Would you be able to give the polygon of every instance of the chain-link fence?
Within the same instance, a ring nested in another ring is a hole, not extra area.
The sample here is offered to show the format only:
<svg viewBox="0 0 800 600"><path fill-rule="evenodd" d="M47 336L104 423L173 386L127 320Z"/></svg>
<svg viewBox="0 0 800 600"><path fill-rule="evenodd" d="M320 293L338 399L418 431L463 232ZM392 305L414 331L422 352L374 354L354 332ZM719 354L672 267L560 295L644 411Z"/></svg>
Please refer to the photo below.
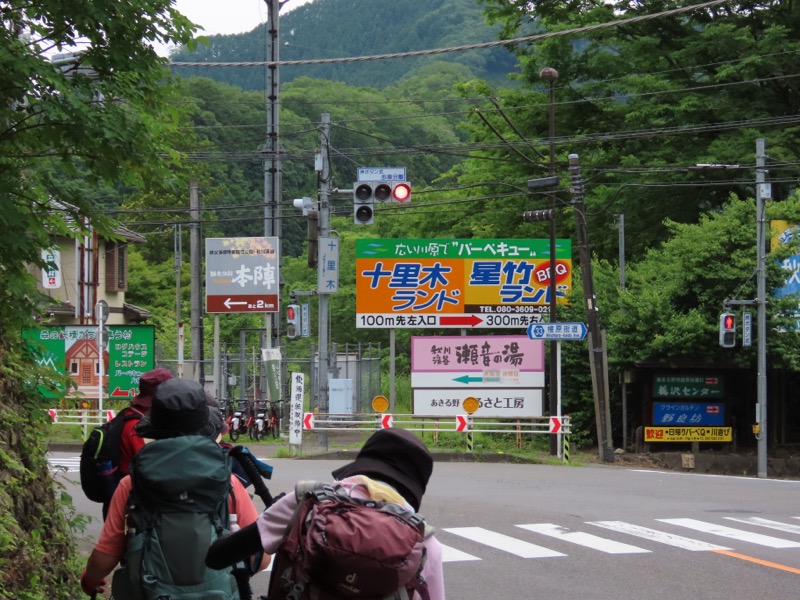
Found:
<svg viewBox="0 0 800 600"><path fill-rule="evenodd" d="M281 426L288 422L289 372L301 372L307 377L305 410L327 413L333 407L344 407L343 412L358 413L369 412L373 397L381 393L381 344L332 344L329 354L328 376L329 390L321 389L324 379L320 377L319 353L315 344L311 345L309 357L288 357L286 347L280 347L280 360L269 360L276 352L264 353L260 343L247 343L246 339L237 349L223 347L220 353L221 380L219 386L214 384L214 359L199 361L186 360L182 366L175 360L161 359L158 344L156 350L156 366L168 368L175 374L183 373L185 377L199 380L212 395L216 396L225 413L229 415L235 410L251 413L257 410L266 410L269 416L275 411Z"/></svg>

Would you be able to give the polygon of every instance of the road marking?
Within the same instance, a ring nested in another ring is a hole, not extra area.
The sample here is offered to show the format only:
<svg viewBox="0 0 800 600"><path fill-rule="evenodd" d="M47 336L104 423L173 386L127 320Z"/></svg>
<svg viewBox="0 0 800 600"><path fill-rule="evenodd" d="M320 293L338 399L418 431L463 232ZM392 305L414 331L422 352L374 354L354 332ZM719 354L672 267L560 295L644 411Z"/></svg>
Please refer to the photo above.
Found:
<svg viewBox="0 0 800 600"><path fill-rule="evenodd" d="M800 574L800 569L768 561L726 550L717 550L715 553L721 554L743 560L776 569L785 571L796 574Z"/></svg>
<svg viewBox="0 0 800 600"><path fill-rule="evenodd" d="M731 550L729 548L665 532L643 527L620 521L598 521L596 522L589 522L589 524L638 537L671 546L691 551Z"/></svg>
<svg viewBox="0 0 800 600"><path fill-rule="evenodd" d="M737 529L705 522L693 519L657 519L658 521L724 537L738 540L774 548L796 548L800 547L800 543Z"/></svg>
<svg viewBox="0 0 800 600"><path fill-rule="evenodd" d="M758 517L736 518L738 517L724 517L725 519L738 522L755 525L789 533L800 534L800 526L796 525L783 523Z"/></svg>
<svg viewBox="0 0 800 600"><path fill-rule="evenodd" d="M478 561L482 560L482 559L447 545L440 543L442 550L442 562Z"/></svg>
<svg viewBox="0 0 800 600"><path fill-rule="evenodd" d="M80 461L80 457L72 457L68 458L48 458L48 463L51 471L60 471L65 470L68 472L79 472Z"/></svg>
<svg viewBox="0 0 800 600"><path fill-rule="evenodd" d="M540 546L533 544L502 534L479 527L463 527L459 528L448 528L443 530L445 531L496 549L516 555L523 558L540 558L566 556L565 554Z"/></svg>
<svg viewBox="0 0 800 600"><path fill-rule="evenodd" d="M524 529L575 544L610 554L623 554L650 553L651 551L645 549L608 539L584 532L571 532L566 528L550 523L542 523L540 524L522 524L516 526Z"/></svg>

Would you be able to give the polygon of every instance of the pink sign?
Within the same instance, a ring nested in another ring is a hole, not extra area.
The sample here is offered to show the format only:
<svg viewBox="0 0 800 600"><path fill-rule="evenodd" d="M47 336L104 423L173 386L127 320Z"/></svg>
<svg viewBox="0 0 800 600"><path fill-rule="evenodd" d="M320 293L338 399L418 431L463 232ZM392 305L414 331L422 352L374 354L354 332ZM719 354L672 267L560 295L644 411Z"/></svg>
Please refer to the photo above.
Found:
<svg viewBox="0 0 800 600"><path fill-rule="evenodd" d="M544 372L544 341L531 339L527 336L512 336L416 336L411 338L411 372L445 372L449 373L497 370L524 372Z"/></svg>

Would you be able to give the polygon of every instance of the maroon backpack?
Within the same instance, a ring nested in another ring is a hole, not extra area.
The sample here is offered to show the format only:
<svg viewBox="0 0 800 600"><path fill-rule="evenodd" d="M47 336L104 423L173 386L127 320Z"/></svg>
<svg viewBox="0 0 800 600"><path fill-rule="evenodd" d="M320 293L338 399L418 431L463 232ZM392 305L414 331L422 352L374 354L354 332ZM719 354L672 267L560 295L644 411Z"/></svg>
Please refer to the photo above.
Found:
<svg viewBox="0 0 800 600"><path fill-rule="evenodd" d="M357 599L366 600L409 599L415 590L423 600L429 600L427 586L421 574L426 559L424 518L398 504L356 499L350 496L342 486L302 481L295 487L298 507L274 556L268 596L270 600L328 600Z"/></svg>

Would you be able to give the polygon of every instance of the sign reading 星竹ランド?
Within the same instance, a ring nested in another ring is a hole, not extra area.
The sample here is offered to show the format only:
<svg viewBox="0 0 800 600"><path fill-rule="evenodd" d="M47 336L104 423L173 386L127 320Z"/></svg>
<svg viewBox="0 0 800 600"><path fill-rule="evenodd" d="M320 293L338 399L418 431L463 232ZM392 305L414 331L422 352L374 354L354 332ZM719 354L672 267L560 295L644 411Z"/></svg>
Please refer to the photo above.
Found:
<svg viewBox="0 0 800 600"><path fill-rule="evenodd" d="M531 323L540 322L549 312L550 286L550 269L549 240L473 239L466 240L410 239L358 239L356 243L356 325L360 328L478 328L526 329ZM571 240L557 240L556 269L556 293L558 301L563 302L571 288Z"/></svg>

